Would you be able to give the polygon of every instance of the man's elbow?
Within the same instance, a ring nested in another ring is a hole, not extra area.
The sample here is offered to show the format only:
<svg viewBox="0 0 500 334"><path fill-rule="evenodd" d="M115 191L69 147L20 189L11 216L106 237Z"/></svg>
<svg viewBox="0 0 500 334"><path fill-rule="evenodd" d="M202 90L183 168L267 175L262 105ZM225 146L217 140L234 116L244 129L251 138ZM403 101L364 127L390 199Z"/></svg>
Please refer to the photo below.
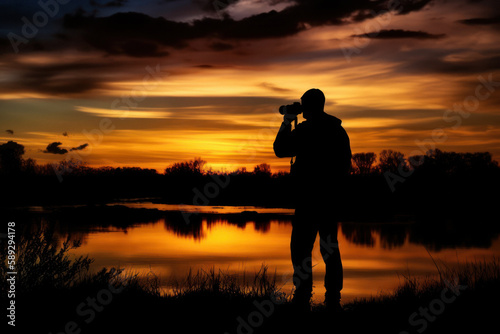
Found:
<svg viewBox="0 0 500 334"><path fill-rule="evenodd" d="M288 155L279 153L280 152L275 152L276 157L280 158L284 158L289 157Z"/></svg>
<svg viewBox="0 0 500 334"><path fill-rule="evenodd" d="M274 152L276 156L276 157L281 158L282 158L286 157L284 153L285 152L283 152L279 149L275 147L274 148Z"/></svg>
<svg viewBox="0 0 500 334"><path fill-rule="evenodd" d="M275 155L279 158L281 158L290 157L290 156L287 151L278 145L274 144L273 147Z"/></svg>

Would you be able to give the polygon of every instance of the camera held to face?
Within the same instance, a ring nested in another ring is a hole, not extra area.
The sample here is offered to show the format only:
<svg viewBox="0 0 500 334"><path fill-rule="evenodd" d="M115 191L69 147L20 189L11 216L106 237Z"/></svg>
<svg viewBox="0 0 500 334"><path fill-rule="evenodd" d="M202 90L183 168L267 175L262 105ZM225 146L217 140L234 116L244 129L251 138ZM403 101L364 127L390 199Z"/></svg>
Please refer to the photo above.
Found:
<svg viewBox="0 0 500 334"><path fill-rule="evenodd" d="M290 105L281 106L279 109L280 114L285 115L285 114L298 115L302 113L303 111L303 107L300 102L296 102Z"/></svg>

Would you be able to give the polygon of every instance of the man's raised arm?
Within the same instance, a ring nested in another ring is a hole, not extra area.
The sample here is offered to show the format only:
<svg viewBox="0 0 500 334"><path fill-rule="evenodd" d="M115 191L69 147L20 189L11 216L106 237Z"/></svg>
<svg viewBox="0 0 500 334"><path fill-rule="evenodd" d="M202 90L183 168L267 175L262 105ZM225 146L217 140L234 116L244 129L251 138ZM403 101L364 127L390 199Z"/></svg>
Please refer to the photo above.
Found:
<svg viewBox="0 0 500 334"><path fill-rule="evenodd" d="M292 157L296 155L296 132L291 130L291 123L285 116L284 120L279 130L273 145L274 151L277 157L281 158L286 157Z"/></svg>

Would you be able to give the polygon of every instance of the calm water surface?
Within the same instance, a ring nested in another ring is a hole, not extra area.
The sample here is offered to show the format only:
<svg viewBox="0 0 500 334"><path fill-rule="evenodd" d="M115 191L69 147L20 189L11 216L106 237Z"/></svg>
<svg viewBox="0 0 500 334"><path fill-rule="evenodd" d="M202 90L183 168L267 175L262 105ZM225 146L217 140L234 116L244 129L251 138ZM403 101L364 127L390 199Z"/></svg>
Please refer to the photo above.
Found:
<svg viewBox="0 0 500 334"><path fill-rule="evenodd" d="M157 208L161 210L179 210L202 213L238 213L244 211L256 211L260 213L281 213L280 218L261 221L247 220L234 222L221 215L216 218L202 218L200 223L193 229L183 230L174 227L165 219L138 224L127 228L103 227L90 229L81 235L82 246L72 252L77 255L87 255L95 259L94 268L117 266L124 268L128 271L146 274L152 271L160 277L164 289L168 292L168 281L173 277L184 278L191 269L194 273L199 269L207 270L213 268L250 277L265 264L271 273L276 272L277 279L287 293L292 289L291 278L292 270L289 247L293 210L246 207L203 207L142 203L128 203L124 205L134 208ZM458 232L448 226L438 229L415 228L415 224L407 223L388 224L374 223L350 223L344 222L339 224L338 238L344 269L344 288L342 292L343 301L348 302L354 299L392 291L406 276L433 275L437 273L433 260L454 264L460 262L488 259L500 255L500 239L498 234ZM324 293L323 280L325 269L319 250L319 240L317 240L313 252L314 301L322 302Z"/></svg>

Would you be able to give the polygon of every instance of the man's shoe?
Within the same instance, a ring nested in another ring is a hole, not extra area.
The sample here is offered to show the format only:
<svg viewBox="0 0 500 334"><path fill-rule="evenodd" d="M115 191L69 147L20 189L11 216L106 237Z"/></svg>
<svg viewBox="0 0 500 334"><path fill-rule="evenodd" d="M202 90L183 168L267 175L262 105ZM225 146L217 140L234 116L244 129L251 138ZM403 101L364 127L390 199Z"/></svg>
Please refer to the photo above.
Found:
<svg viewBox="0 0 500 334"><path fill-rule="evenodd" d="M338 293L332 294L328 292L326 293L325 294L325 301L324 303L328 312L338 314L343 312L343 309L340 302L340 293Z"/></svg>
<svg viewBox="0 0 500 334"><path fill-rule="evenodd" d="M341 314L343 313L343 309L341 304L339 300L338 302L325 302L325 308L328 313L337 314Z"/></svg>
<svg viewBox="0 0 500 334"><path fill-rule="evenodd" d="M291 303L293 307L293 309L299 312L309 312L311 307L310 304L311 294L305 295L294 294Z"/></svg>

